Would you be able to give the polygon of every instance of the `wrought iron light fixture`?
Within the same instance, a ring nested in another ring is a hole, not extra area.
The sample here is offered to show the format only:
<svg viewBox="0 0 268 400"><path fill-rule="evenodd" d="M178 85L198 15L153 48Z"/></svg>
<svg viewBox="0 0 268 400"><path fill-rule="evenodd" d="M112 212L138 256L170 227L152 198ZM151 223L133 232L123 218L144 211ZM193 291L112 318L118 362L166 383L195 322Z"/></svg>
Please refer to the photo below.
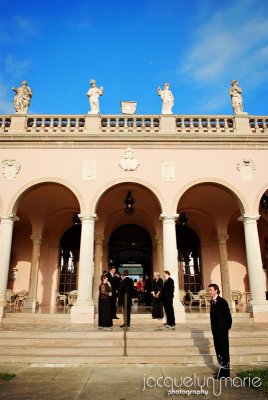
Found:
<svg viewBox="0 0 268 400"><path fill-rule="evenodd" d="M266 213L267 213L268 207L268 196L265 194L264 194L261 199L260 202L261 207L265 212Z"/></svg>
<svg viewBox="0 0 268 400"><path fill-rule="evenodd" d="M131 191L128 191L126 198L124 199L125 207L125 213L128 215L132 215L135 211L134 207L133 206L135 202L135 200L132 196Z"/></svg>
<svg viewBox="0 0 268 400"><path fill-rule="evenodd" d="M80 225L81 223L81 221L78 215L78 212L75 212L72 219L73 223L73 225Z"/></svg>
<svg viewBox="0 0 268 400"><path fill-rule="evenodd" d="M179 217L179 221L181 225L187 225L187 223L188 219L185 212L181 212L183 213L180 213Z"/></svg>

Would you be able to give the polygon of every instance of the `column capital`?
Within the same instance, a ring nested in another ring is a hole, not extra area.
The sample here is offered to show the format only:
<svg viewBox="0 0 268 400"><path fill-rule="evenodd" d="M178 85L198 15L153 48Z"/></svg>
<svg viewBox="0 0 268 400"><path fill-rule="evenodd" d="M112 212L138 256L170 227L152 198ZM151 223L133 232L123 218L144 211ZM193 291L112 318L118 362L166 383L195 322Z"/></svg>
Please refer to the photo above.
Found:
<svg viewBox="0 0 268 400"><path fill-rule="evenodd" d="M78 214L78 216L82 222L83 223L91 223L89 222L93 223L98 220L98 218L97 214Z"/></svg>
<svg viewBox="0 0 268 400"><path fill-rule="evenodd" d="M218 242L224 244L222 243L227 243L225 242L229 239L229 235L227 234L218 234L217 237Z"/></svg>
<svg viewBox="0 0 268 400"><path fill-rule="evenodd" d="M96 235L95 238L95 244L98 245L102 245L105 238L103 235Z"/></svg>
<svg viewBox="0 0 268 400"><path fill-rule="evenodd" d="M34 244L40 244L42 241L42 234L32 234L30 237Z"/></svg>
<svg viewBox="0 0 268 400"><path fill-rule="evenodd" d="M175 223L179 216L179 214L160 214L160 215L159 219L163 221L163 223L166 222L173 222Z"/></svg>
<svg viewBox="0 0 268 400"><path fill-rule="evenodd" d="M238 219L238 221L240 221L244 223L244 224L248 224L257 222L260 217L260 215L249 215L243 214L245 215L241 215Z"/></svg>
<svg viewBox="0 0 268 400"><path fill-rule="evenodd" d="M0 218L1 225L2 223L4 224L8 224L12 223L12 224L17 221L19 221L19 216L18 218L15 214L11 214L9 215L1 215Z"/></svg>

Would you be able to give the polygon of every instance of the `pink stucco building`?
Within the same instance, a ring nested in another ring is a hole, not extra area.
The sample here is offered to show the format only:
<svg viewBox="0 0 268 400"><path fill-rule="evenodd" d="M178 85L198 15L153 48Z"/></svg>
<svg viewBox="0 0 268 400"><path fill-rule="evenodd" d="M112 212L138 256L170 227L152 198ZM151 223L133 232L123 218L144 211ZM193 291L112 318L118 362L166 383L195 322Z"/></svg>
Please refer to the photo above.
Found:
<svg viewBox="0 0 268 400"><path fill-rule="evenodd" d="M6 287L16 292L25 289L30 293L25 306L34 310L37 305L54 307L56 292L66 293L78 289L78 298L71 311L72 322L93 322L100 275L113 262L119 269L127 266L133 275L148 274L169 269L176 284L175 307L178 321L184 321L184 309L179 300L178 288L197 292L212 283L218 283L225 298L231 303L231 291L251 292L246 310L253 313L255 321L268 321L267 280L268 256L268 180L266 170L268 142L268 117L244 115L218 115L204 116L194 115L0 115L0 156L2 168L0 178L0 287L1 317L4 313ZM134 213L126 213L128 195L134 209Z"/></svg>

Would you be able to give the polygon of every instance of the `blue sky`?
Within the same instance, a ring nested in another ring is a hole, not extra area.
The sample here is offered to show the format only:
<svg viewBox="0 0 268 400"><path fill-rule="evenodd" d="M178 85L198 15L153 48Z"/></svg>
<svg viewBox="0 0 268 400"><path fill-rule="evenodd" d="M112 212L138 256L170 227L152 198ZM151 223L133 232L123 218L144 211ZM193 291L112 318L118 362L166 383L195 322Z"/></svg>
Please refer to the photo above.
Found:
<svg viewBox="0 0 268 400"><path fill-rule="evenodd" d="M104 94L100 101L101 114L120 114L120 100L137 100L137 114L159 114L161 110L161 101L157 94L157 87L169 82L175 99L174 114L232 114L229 94L230 80L237 79L243 91L244 109L252 115L268 115L268 2L264 0L113 0L46 0L19 1L15 0L0 0L0 114L14 113L12 86L18 87L25 78L34 93L28 114L86 114L89 110L89 103L86 95L90 79L96 79L97 85L104 87Z"/></svg>

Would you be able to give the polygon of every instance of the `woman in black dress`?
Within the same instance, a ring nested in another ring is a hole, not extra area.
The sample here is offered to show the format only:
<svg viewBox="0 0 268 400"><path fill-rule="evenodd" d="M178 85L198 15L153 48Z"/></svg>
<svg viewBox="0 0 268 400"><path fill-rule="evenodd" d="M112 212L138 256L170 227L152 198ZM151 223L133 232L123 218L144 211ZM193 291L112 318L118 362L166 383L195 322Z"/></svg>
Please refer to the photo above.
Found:
<svg viewBox="0 0 268 400"><path fill-rule="evenodd" d="M160 279L160 275L159 272L154 272L153 280L152 285L152 293L151 291L152 297L152 318L155 319L162 319L163 317L163 306L160 297L163 286L163 281L161 277Z"/></svg>
<svg viewBox="0 0 268 400"><path fill-rule="evenodd" d="M101 278L101 282L99 286L99 303L98 326L102 328L110 328L113 326L112 315L111 305L111 301L110 299L112 294L112 290L111 286L108 281L108 277L106 275L102 275Z"/></svg>

